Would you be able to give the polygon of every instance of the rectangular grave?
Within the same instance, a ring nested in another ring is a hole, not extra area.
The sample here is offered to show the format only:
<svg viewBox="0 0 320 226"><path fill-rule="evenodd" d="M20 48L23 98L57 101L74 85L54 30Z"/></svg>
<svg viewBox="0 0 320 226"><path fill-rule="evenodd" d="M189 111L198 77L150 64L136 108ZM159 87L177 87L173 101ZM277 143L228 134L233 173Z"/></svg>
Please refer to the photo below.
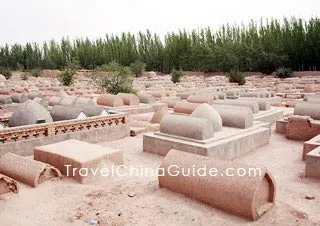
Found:
<svg viewBox="0 0 320 226"><path fill-rule="evenodd" d="M35 147L34 152L34 159L38 161L44 162L53 166L59 169L61 173L65 175L69 172L69 176L72 177L82 183L83 183L88 179L82 176L77 172L74 176L71 169L75 168L79 169L86 168L95 170L99 165L105 161L109 161L118 165L123 164L123 152L120 150L110 148L94 144L84 142L77 140L72 139L48 145L37 147ZM71 165L68 172L67 165Z"/></svg>
<svg viewBox="0 0 320 226"><path fill-rule="evenodd" d="M268 144L270 139L270 127L265 123L259 122L255 122L252 128L243 129L227 127L223 127L223 130L219 132L215 132L214 137L206 140L198 140L166 134L160 132L145 134L143 137L143 151L165 156L171 149L183 150L187 152L211 157L222 160L230 160Z"/></svg>
<svg viewBox="0 0 320 226"><path fill-rule="evenodd" d="M320 147L317 148L310 152L306 155L306 166L305 173L306 177L308 177L320 179Z"/></svg>
<svg viewBox="0 0 320 226"><path fill-rule="evenodd" d="M303 160L305 160L307 154L313 150L320 146L320 135L319 135L315 137L305 142L304 141L303 152Z"/></svg>

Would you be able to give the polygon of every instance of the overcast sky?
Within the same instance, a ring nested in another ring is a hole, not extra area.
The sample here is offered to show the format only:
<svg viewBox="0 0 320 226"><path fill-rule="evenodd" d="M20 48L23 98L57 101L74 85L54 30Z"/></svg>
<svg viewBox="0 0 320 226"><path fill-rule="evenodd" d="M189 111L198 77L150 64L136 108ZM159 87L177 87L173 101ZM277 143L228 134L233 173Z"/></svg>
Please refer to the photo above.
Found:
<svg viewBox="0 0 320 226"><path fill-rule="evenodd" d="M313 16L320 16L320 0L218 0L220 1L209 0L112 0L0 0L0 45L7 43L22 43L35 41L40 42L54 38L57 40L67 36L71 38L88 36L92 39L102 37L107 33L117 33L129 31L135 33L148 29L161 35L183 28L190 29L209 26L216 29L221 25L227 22L232 23L246 23L252 19L258 20L262 17L275 18L291 17L294 16L307 19Z"/></svg>

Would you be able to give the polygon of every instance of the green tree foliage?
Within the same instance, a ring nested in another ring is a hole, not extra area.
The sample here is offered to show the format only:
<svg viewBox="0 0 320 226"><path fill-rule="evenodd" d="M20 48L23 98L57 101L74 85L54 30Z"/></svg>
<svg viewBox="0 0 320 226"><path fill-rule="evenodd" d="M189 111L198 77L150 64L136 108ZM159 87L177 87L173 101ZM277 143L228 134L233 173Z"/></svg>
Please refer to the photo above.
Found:
<svg viewBox="0 0 320 226"><path fill-rule="evenodd" d="M27 72L25 72L21 75L21 79L25 81L29 79L29 76Z"/></svg>
<svg viewBox="0 0 320 226"><path fill-rule="evenodd" d="M18 71L24 71L24 66L19 63L18 62L15 69Z"/></svg>
<svg viewBox="0 0 320 226"><path fill-rule="evenodd" d="M74 70L70 68L68 68L64 69L64 70L60 72L59 76L61 81L64 86L71 86L73 84L75 75L75 71Z"/></svg>
<svg viewBox="0 0 320 226"><path fill-rule="evenodd" d="M40 77L41 75L41 69L37 68L35 69L30 70L31 75L35 77Z"/></svg>
<svg viewBox="0 0 320 226"><path fill-rule="evenodd" d="M180 82L180 80L183 75L183 71L180 69L181 70L176 70L174 69L171 74L171 78L172 82L176 83Z"/></svg>
<svg viewBox="0 0 320 226"><path fill-rule="evenodd" d="M125 93L135 93L135 92L132 88L132 82L133 78L132 76L132 72L129 67L123 66L114 61L111 62L111 63L103 65L96 70L93 75L92 78L93 83L97 85L102 89L107 92L112 94Z"/></svg>
<svg viewBox="0 0 320 226"><path fill-rule="evenodd" d="M119 35L107 35L103 38L92 40L88 38L81 38L70 41L67 37L58 42L53 40L42 44L32 43L9 45L0 46L0 66L14 70L20 69L28 70L36 68L49 69L62 69L71 64L77 68L94 69L114 61L121 65L128 66L137 60L144 61L146 70L158 71L169 74L172 68L183 68L183 70L202 71L208 72L237 70L242 71L260 71L268 74L282 67L290 68L297 71L306 70L319 70L320 66L320 18L314 18L307 20L292 18L293 19L273 20L262 20L258 23L253 21L246 25L223 25L219 30L214 31L209 28L199 29L191 31L182 30L166 34L162 41L157 34L153 34L149 31L140 32L136 35L129 33L123 33Z"/></svg>
<svg viewBox="0 0 320 226"><path fill-rule="evenodd" d="M244 85L246 83L245 78L241 72L235 70L231 70L228 75L229 79L229 82L234 83L238 83L240 85Z"/></svg>
<svg viewBox="0 0 320 226"><path fill-rule="evenodd" d="M292 76L292 70L289 68L282 67L280 68L276 71L276 75L280 78L287 78Z"/></svg>
<svg viewBox="0 0 320 226"><path fill-rule="evenodd" d="M74 59L72 62L68 62L67 64L67 68L68 68L72 69L76 71L76 70L80 70L81 68L80 62L78 60Z"/></svg>
<svg viewBox="0 0 320 226"><path fill-rule="evenodd" d="M130 64L131 71L135 74L136 77L138 77L142 76L142 74L145 70L146 64L141 61L137 60L134 63Z"/></svg>

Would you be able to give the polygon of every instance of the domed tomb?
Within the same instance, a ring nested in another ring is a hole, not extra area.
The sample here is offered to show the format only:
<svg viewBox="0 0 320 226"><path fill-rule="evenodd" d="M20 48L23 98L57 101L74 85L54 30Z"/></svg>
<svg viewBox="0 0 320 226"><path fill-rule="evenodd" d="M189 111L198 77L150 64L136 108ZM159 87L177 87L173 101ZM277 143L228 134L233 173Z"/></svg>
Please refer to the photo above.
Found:
<svg viewBox="0 0 320 226"><path fill-rule="evenodd" d="M53 121L51 116L47 109L43 107L43 106L36 102L31 100L27 100L27 101L21 104L16 108L15 109L12 115L9 120L9 126L12 127L27 125L37 124L38 120L45 120L45 122L51 122Z"/></svg>

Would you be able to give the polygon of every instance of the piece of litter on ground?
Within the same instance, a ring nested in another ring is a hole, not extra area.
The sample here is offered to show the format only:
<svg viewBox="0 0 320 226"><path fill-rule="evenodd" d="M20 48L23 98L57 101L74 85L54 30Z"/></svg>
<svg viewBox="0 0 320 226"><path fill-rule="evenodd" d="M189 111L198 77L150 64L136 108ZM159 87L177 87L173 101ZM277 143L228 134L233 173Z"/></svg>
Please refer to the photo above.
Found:
<svg viewBox="0 0 320 226"><path fill-rule="evenodd" d="M128 194L129 197L134 197L136 195L134 191L130 191Z"/></svg>
<svg viewBox="0 0 320 226"><path fill-rule="evenodd" d="M314 198L316 197L307 195L306 194L305 199L310 200L316 199Z"/></svg>
<svg viewBox="0 0 320 226"><path fill-rule="evenodd" d="M97 221L92 219L90 221L90 225L97 225Z"/></svg>

